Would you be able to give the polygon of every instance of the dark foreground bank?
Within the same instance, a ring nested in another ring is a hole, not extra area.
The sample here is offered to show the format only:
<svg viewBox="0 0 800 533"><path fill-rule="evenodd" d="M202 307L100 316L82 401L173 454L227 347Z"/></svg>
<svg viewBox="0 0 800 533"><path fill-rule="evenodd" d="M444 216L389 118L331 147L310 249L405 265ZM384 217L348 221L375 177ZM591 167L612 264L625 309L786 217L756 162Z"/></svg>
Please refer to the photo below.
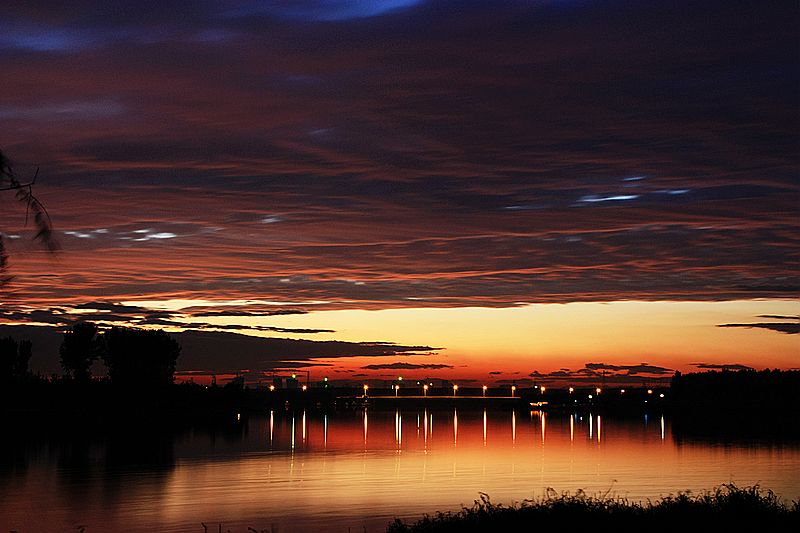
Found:
<svg viewBox="0 0 800 533"><path fill-rule="evenodd" d="M606 496L592 497L582 492L558 495L554 492L539 500L508 506L492 503L485 493L470 507L457 512L440 512L433 516L426 515L420 520L412 524L397 520L388 527L387 533L425 533L507 531L556 531L675 532L688 528L692 531L749 532L758 531L779 532L800 531L800 502L784 503L771 491L762 489L758 486L741 488L731 485L724 485L713 491L697 495L686 493L641 503Z"/></svg>

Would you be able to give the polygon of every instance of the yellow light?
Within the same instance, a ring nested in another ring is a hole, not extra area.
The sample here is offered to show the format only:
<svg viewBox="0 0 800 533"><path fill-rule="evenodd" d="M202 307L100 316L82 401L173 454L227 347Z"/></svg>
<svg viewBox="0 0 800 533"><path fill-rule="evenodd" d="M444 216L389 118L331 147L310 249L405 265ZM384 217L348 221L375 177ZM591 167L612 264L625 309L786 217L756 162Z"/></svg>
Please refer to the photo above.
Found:
<svg viewBox="0 0 800 533"><path fill-rule="evenodd" d="M569 387L568 392L569 390L570 395L571 394L574 392L574 388L573 387Z"/></svg>
<svg viewBox="0 0 800 533"><path fill-rule="evenodd" d="M306 391L307 390L307 386L305 385L303 385L302 388L303 391Z"/></svg>
<svg viewBox="0 0 800 533"><path fill-rule="evenodd" d="M541 386L540 389L541 393L544 393L546 389L546 387L545 386Z"/></svg>
<svg viewBox="0 0 800 533"><path fill-rule="evenodd" d="M402 381L403 379L402 375L401 377L400 375L398 378L398 381Z"/></svg>
<svg viewBox="0 0 800 533"><path fill-rule="evenodd" d="M651 394L653 393L652 389L648 389L647 392L647 394Z"/></svg>
<svg viewBox="0 0 800 533"><path fill-rule="evenodd" d="M596 394L598 394L598 396L601 392L601 388L597 387L596 390Z"/></svg>
<svg viewBox="0 0 800 533"><path fill-rule="evenodd" d="M621 392L623 395L625 393L625 389L621 389L620 393Z"/></svg>
<svg viewBox="0 0 800 533"><path fill-rule="evenodd" d="M275 389L275 385L270 385L269 388L270 391L274 391Z"/></svg>
<svg viewBox="0 0 800 533"><path fill-rule="evenodd" d="M485 391L489 388L485 385L483 385L482 389Z"/></svg>
<svg viewBox="0 0 800 533"><path fill-rule="evenodd" d="M454 395L455 396L458 389L458 385L453 385L453 389Z"/></svg>
<svg viewBox="0 0 800 533"><path fill-rule="evenodd" d="M364 391L367 391L369 387L368 385L364 384L363 387Z"/></svg>
<svg viewBox="0 0 800 533"><path fill-rule="evenodd" d="M426 392L429 388L429 387L427 384L423 386L423 388Z"/></svg>

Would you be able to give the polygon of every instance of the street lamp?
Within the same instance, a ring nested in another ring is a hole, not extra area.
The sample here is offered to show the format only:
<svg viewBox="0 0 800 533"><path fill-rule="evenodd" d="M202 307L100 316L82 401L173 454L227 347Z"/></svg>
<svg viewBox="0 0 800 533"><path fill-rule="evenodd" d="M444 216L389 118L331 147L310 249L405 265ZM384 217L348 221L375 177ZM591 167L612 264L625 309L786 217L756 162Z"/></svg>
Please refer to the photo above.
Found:
<svg viewBox="0 0 800 533"><path fill-rule="evenodd" d="M574 392L574 388L573 387L569 387L568 391L570 395L571 394Z"/></svg>
<svg viewBox="0 0 800 533"><path fill-rule="evenodd" d="M453 385L453 390L454 396L455 398L458 389L458 385L456 384L457 385Z"/></svg>
<svg viewBox="0 0 800 533"><path fill-rule="evenodd" d="M275 387L274 383L273 385L270 385L269 388L270 391L274 391L276 387Z"/></svg>
<svg viewBox="0 0 800 533"><path fill-rule="evenodd" d="M598 387L595 389L597 394L598 396L601 392L601 388Z"/></svg>
<svg viewBox="0 0 800 533"><path fill-rule="evenodd" d="M516 386L514 385L512 385L511 388L511 396L514 397L514 394L516 390Z"/></svg>
<svg viewBox="0 0 800 533"><path fill-rule="evenodd" d="M647 392L648 395L654 394L653 393L652 389L648 389Z"/></svg>
<svg viewBox="0 0 800 533"><path fill-rule="evenodd" d="M423 390L424 396L427 396L427 392L429 388L430 387L426 384L424 385L423 386Z"/></svg>
<svg viewBox="0 0 800 533"><path fill-rule="evenodd" d="M482 387L483 397L487 396L486 395L486 392L488 388L487 385L483 385Z"/></svg>
<svg viewBox="0 0 800 533"><path fill-rule="evenodd" d="M544 394L546 390L546 387L545 386L541 386L540 389L541 393Z"/></svg>
<svg viewBox="0 0 800 533"><path fill-rule="evenodd" d="M394 390L395 388L395 395L397 398L399 391L400 387L399 385L395 385Z"/></svg>
<svg viewBox="0 0 800 533"><path fill-rule="evenodd" d="M368 389L369 388L367 384L365 384L363 385L364 397L367 397L367 393Z"/></svg>
<svg viewBox="0 0 800 533"><path fill-rule="evenodd" d="M306 391L308 387L306 386L308 385L303 385L302 387L302 391Z"/></svg>

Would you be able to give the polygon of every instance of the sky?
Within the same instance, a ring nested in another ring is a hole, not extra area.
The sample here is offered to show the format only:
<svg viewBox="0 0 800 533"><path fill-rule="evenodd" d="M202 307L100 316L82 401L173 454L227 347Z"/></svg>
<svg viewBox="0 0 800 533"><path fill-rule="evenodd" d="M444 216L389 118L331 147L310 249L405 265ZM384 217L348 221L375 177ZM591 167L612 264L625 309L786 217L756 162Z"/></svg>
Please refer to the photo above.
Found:
<svg viewBox="0 0 800 533"><path fill-rule="evenodd" d="M562 379L590 381L607 372L623 381L667 378L673 371L725 367L799 367L800 218L800 8L796 2L556 0L501 1L354 0L94 1L9 0L0 7L0 145L22 180L39 170L35 191L51 215L61 249L52 255L33 242L23 207L4 192L0 223L13 281L0 289L0 334L33 335L39 369L56 372L52 330L80 320L166 329L179 335L185 350L178 365L183 373L262 372L297 366L341 380L428 375L480 380Z"/></svg>

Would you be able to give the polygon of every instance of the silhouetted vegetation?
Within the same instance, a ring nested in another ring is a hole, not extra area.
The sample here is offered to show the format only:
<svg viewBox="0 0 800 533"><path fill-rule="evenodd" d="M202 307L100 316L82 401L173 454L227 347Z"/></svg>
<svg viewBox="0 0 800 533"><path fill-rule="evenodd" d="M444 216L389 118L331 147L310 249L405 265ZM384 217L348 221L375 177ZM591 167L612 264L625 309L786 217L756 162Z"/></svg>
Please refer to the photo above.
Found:
<svg viewBox="0 0 800 533"><path fill-rule="evenodd" d="M388 533L461 533L495 531L530 531L535 529L545 531L637 531L675 532L690 526L692 530L742 532L762 531L779 532L800 530L800 508L797 502L787 506L772 491L764 490L757 486L741 488L731 484L703 494L681 493L642 503L632 502L622 498L605 495L593 497L583 492L558 494L551 490L541 499L524 501L520 504L508 506L492 503L487 495L482 494L472 507L466 507L458 512L440 512L433 516L426 515L411 526L398 519L388 527Z"/></svg>
<svg viewBox="0 0 800 533"><path fill-rule="evenodd" d="M671 382L670 394L673 408L682 411L695 411L705 409L733 408L739 411L764 408L787 410L800 410L800 371L762 370L739 370L735 371L723 370L718 371L683 374L677 372Z"/></svg>
<svg viewBox="0 0 800 533"><path fill-rule="evenodd" d="M14 172L9 160L1 150L0 153L0 191L13 191L16 200L25 206L25 224L32 213L36 231L34 239L42 243L50 252L58 250L58 243L53 233L51 220L44 206L33 194L33 186L38 175L38 169L32 178L26 182L21 182ZM5 274L8 266L8 258L2 233L0 233L0 287L6 284L11 278Z"/></svg>
<svg viewBox="0 0 800 533"><path fill-rule="evenodd" d="M0 383L19 382L28 377L28 366L32 353L32 342L25 340L18 342L10 337L0 339Z"/></svg>
<svg viewBox="0 0 800 533"><path fill-rule="evenodd" d="M800 412L800 371L765 370L761 371L747 370L727 371L717 371L685 374L675 373L670 391L670 405L674 438L681 440L701 440L719 442L750 441L779 441L800 439L800 425L786 422L787 417L794 419Z"/></svg>
<svg viewBox="0 0 800 533"><path fill-rule="evenodd" d="M102 357L108 369L109 376L113 385L124 387L162 388L173 384L176 362L181 350L180 344L162 330L143 330L115 327L103 334L104 351Z"/></svg>
<svg viewBox="0 0 800 533"><path fill-rule="evenodd" d="M98 335L98 329L95 324L88 322L80 322L75 324L64 333L64 338L59 350L61 365L66 375L79 382L87 382L91 377L90 369L92 364L102 353L102 344Z"/></svg>

